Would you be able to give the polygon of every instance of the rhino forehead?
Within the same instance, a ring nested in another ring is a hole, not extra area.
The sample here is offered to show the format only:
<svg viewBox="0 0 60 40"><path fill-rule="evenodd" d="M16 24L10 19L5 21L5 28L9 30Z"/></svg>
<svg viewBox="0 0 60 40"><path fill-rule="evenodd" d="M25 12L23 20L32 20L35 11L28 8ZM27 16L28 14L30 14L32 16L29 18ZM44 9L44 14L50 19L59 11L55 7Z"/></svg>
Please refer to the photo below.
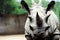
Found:
<svg viewBox="0 0 60 40"><path fill-rule="evenodd" d="M30 7L31 11L30 11L32 15L33 13L33 15L37 13L37 12L40 13L45 14L45 12L44 8L38 5L36 6L35 6L31 8Z"/></svg>

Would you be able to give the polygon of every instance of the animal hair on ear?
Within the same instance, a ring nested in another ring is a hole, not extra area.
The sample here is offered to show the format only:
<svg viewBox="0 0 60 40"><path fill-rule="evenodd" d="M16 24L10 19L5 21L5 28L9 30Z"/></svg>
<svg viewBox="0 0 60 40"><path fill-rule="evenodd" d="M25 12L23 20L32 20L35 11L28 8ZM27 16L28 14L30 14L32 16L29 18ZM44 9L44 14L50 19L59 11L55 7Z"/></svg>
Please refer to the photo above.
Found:
<svg viewBox="0 0 60 40"><path fill-rule="evenodd" d="M51 1L48 5L46 11L46 13L50 10L54 8L55 2L56 1Z"/></svg>
<svg viewBox="0 0 60 40"><path fill-rule="evenodd" d="M25 7L25 11L26 9L30 15L30 10L27 4L24 0L21 0L21 4L24 9Z"/></svg>

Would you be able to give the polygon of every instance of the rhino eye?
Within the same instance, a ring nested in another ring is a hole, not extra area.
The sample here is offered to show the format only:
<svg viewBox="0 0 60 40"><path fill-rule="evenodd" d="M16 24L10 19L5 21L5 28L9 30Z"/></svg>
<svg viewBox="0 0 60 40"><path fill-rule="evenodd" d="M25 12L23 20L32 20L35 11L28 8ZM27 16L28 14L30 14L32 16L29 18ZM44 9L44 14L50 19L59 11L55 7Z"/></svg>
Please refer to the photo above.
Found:
<svg viewBox="0 0 60 40"><path fill-rule="evenodd" d="M51 14L47 16L45 20L47 22Z"/></svg>
<svg viewBox="0 0 60 40"><path fill-rule="evenodd" d="M32 31L34 31L33 27L31 26L29 26Z"/></svg>
<svg viewBox="0 0 60 40"><path fill-rule="evenodd" d="M49 26L48 25L45 29L45 31L49 29L51 27Z"/></svg>
<svg viewBox="0 0 60 40"><path fill-rule="evenodd" d="M32 18L31 17L27 17L31 20L29 21L32 22Z"/></svg>

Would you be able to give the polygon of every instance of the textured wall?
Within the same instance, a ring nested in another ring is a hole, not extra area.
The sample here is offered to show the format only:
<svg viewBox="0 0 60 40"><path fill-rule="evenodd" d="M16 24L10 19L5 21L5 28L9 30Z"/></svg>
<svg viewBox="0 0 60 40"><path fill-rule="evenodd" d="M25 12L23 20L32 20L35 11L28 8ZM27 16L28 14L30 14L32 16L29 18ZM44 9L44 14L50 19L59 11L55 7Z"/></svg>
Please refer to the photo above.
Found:
<svg viewBox="0 0 60 40"><path fill-rule="evenodd" d="M26 14L22 15L16 15L8 14L10 15L5 15L2 17L0 17L0 34L16 34L19 33L17 34L21 33L20 34L24 33L24 26L26 19L27 15Z"/></svg>

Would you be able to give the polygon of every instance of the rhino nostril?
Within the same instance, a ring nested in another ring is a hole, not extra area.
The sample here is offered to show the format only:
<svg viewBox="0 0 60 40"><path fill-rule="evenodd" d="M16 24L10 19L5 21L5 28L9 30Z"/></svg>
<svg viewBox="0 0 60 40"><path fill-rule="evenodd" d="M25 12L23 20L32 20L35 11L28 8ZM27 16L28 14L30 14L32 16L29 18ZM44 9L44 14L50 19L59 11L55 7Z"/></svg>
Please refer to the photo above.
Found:
<svg viewBox="0 0 60 40"><path fill-rule="evenodd" d="M43 34L45 33L40 33Z"/></svg>
<svg viewBox="0 0 60 40"><path fill-rule="evenodd" d="M45 32L41 32L40 35L43 35L44 33Z"/></svg>
<svg viewBox="0 0 60 40"><path fill-rule="evenodd" d="M35 33L34 36L37 36Z"/></svg>
<svg viewBox="0 0 60 40"><path fill-rule="evenodd" d="M38 33L40 33L39 31Z"/></svg>

